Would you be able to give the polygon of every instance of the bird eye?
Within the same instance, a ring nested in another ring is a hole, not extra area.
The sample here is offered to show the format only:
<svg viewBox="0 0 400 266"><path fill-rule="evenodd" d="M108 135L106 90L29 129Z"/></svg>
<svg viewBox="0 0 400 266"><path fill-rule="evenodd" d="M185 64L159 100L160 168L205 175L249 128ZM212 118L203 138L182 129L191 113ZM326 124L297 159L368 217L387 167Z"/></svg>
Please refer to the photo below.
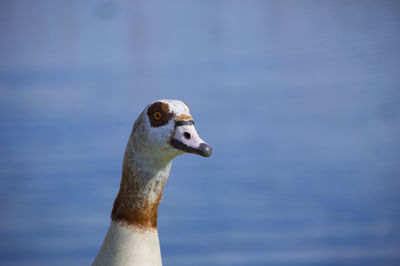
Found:
<svg viewBox="0 0 400 266"><path fill-rule="evenodd" d="M159 111L155 111L153 115L154 120L158 121L161 120L162 116L162 113Z"/></svg>

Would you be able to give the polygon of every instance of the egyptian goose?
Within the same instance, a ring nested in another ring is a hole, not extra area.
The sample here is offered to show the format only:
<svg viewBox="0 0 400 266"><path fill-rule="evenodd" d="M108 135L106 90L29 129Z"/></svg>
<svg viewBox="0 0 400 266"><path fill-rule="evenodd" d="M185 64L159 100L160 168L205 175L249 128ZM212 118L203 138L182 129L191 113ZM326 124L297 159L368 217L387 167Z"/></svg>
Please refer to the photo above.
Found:
<svg viewBox="0 0 400 266"><path fill-rule="evenodd" d="M157 226L157 218L158 208L162 195L162 190L169 175L172 161L175 157L184 153L192 153L207 157L211 155L213 149L199 137L194 126L194 122L187 105L180 100L159 100L147 106L139 116L134 124L125 152L123 163L122 178L119 192L114 203L111 215L111 224L101 248L93 263L94 266L103 265L115 266L124 265L147 266L162 265Z"/></svg>

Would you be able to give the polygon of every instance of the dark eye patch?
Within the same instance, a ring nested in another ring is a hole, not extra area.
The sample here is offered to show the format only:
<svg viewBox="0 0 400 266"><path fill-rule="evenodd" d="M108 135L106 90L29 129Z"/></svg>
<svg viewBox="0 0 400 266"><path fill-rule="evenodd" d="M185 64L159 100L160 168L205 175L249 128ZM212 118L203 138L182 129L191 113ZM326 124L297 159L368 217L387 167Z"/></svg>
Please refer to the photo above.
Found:
<svg viewBox="0 0 400 266"><path fill-rule="evenodd" d="M169 105L165 103L161 102L154 102L148 109L147 114L149 118L151 126L154 127L159 127L166 124L170 121L173 116L173 114L169 109ZM154 115L155 111L156 113L157 111L161 113L162 116L160 120L155 120Z"/></svg>

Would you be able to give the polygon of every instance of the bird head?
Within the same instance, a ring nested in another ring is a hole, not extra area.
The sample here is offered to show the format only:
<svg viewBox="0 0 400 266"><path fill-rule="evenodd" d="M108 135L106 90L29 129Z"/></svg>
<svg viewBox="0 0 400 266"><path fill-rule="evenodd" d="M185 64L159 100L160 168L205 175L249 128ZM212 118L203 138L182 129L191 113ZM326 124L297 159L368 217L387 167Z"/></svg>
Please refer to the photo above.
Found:
<svg viewBox="0 0 400 266"><path fill-rule="evenodd" d="M168 158L173 158L184 153L192 153L207 157L211 156L212 148L200 138L194 126L194 120L190 113L189 107L184 102L177 100L158 100L147 106L138 118L134 126L131 137L133 140L134 149L142 155L156 156Z"/></svg>

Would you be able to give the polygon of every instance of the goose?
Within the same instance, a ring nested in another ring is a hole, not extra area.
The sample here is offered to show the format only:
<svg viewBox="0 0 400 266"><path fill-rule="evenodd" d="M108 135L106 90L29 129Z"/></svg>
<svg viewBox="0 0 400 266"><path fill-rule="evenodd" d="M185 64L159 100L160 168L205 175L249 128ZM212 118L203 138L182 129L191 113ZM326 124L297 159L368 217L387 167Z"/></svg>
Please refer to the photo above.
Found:
<svg viewBox="0 0 400 266"><path fill-rule="evenodd" d="M158 207L162 198L162 191L169 175L172 161L176 156L186 153L192 153L207 157L211 156L212 148L200 138L194 126L194 122L188 106L180 100L157 100L146 107L135 122L125 150L122 169L122 176L119 191L113 205L111 216L111 224L101 247L92 265L97 266L111 265L116 266L128 265L143 266L158 266L162 264L157 225Z"/></svg>

